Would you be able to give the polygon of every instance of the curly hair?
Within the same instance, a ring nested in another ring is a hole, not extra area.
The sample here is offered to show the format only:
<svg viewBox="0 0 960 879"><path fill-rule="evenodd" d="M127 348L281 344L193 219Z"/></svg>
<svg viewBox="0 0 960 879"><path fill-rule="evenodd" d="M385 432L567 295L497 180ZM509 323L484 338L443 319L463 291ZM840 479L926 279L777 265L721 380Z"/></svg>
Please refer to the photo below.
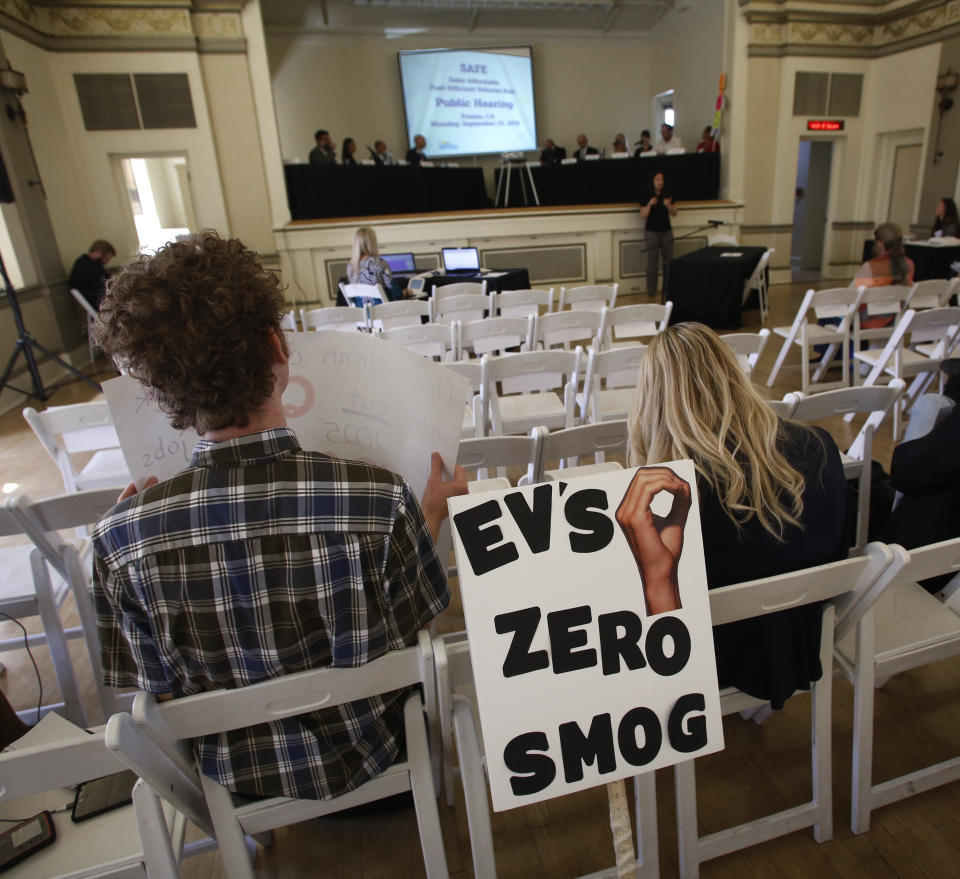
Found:
<svg viewBox="0 0 960 879"><path fill-rule="evenodd" d="M97 344L123 368L150 389L160 409L170 416L174 428L194 428L200 433L232 427L245 427L253 414L273 392L275 377L272 366L276 357L269 338L271 328L287 350L279 321L286 304L278 276L264 269L257 254L237 239L222 239L214 232L206 231L190 239L167 244L153 256L139 255L122 268L108 283L96 330Z"/></svg>

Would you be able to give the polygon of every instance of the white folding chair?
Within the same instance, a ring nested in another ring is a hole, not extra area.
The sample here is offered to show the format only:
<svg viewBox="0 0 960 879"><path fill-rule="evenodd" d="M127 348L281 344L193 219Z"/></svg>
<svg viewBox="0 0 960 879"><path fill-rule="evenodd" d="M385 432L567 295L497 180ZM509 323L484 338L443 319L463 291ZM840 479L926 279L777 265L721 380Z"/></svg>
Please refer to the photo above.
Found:
<svg viewBox="0 0 960 879"><path fill-rule="evenodd" d="M915 291L915 285L889 285L885 286L869 287L864 289L859 307L853 315L851 336L853 340L852 351L861 351L861 343L880 342L885 343L893 334L896 323L908 305ZM883 315L893 318L886 326L872 328L863 326L864 319ZM853 376L854 384L859 383L859 370L855 369Z"/></svg>
<svg viewBox="0 0 960 879"><path fill-rule="evenodd" d="M757 290L758 296L758 303L761 314L761 323L765 323L768 311L768 295L767 270L771 256L775 251L768 248L761 257L751 276L745 281L742 298L742 303L745 305L752 290Z"/></svg>
<svg viewBox="0 0 960 879"><path fill-rule="evenodd" d="M707 233L707 242L708 246L739 245L739 241L736 235L728 233L722 233L715 230Z"/></svg>
<svg viewBox="0 0 960 879"><path fill-rule="evenodd" d="M449 324L420 324L381 331L378 336L381 340L399 345L424 357L443 361L455 359L457 348L457 323Z"/></svg>
<svg viewBox="0 0 960 879"><path fill-rule="evenodd" d="M281 329L291 332L297 332L298 329L295 310L291 310L283 315L280 320L280 325Z"/></svg>
<svg viewBox="0 0 960 879"><path fill-rule="evenodd" d="M640 364L647 349L646 345L635 344L627 347L620 347L605 351L599 351L593 346L589 347L584 390L578 397L580 405L580 419L582 423L624 419L628 417L637 393L637 377Z"/></svg>
<svg viewBox="0 0 960 879"><path fill-rule="evenodd" d="M951 299L956 293L960 278L948 279L930 279L918 282L914 286L914 292L906 306L918 310L948 306Z"/></svg>
<svg viewBox="0 0 960 879"><path fill-rule="evenodd" d="M346 302L356 307L363 308L384 303L387 298L381 285L377 284L372 285L355 283L351 284L346 284L339 282L338 286Z"/></svg>
<svg viewBox="0 0 960 879"><path fill-rule="evenodd" d="M554 299L554 287L547 290L535 289L504 291L496 294L496 310L499 315L505 317L524 317L530 314L539 316L541 308L548 313L553 311Z"/></svg>
<svg viewBox="0 0 960 879"><path fill-rule="evenodd" d="M366 316L363 308L352 306L332 306L300 311L301 323L304 331L342 331L353 332L366 329Z"/></svg>
<svg viewBox="0 0 960 879"><path fill-rule="evenodd" d="M457 360L443 363L444 367L452 370L465 377L470 383L462 421L461 438L469 438L485 436L487 427L487 414L483 408L484 401L481 393L483 378L482 362L478 360L468 361Z"/></svg>
<svg viewBox="0 0 960 879"><path fill-rule="evenodd" d="M98 319L98 312L88 301L78 289L70 288L69 292L74 299L81 305L87 318L87 330L89 353L91 363L95 360L94 328Z"/></svg>
<svg viewBox="0 0 960 879"><path fill-rule="evenodd" d="M777 416L781 418L790 418L796 407L797 396L793 393L787 393L782 400L766 400L767 404L772 408Z"/></svg>
<svg viewBox="0 0 960 879"><path fill-rule="evenodd" d="M539 458L533 482L556 481L624 469L619 462L606 460L606 453L617 453L625 455L628 441L627 420L604 421L551 432L542 427L535 429L541 433ZM578 459L588 455L594 456L594 463L580 464ZM551 462L559 463L559 468L546 469Z"/></svg>
<svg viewBox="0 0 960 879"><path fill-rule="evenodd" d="M465 294L454 296L447 296L433 301L433 322L448 324L455 320L463 322L482 320L492 309L491 298L483 294Z"/></svg>
<svg viewBox="0 0 960 879"><path fill-rule="evenodd" d="M918 311L907 309L898 321L884 349L854 350L854 360L872 367L864 382L865 386L875 385L882 376L913 379L894 410L893 439L900 440L902 416L908 412L911 405L938 375L942 361L950 356L960 337L960 307L946 307Z"/></svg>
<svg viewBox="0 0 960 879"><path fill-rule="evenodd" d="M493 435L526 434L535 427L542 425L552 429L574 426L576 390L582 349L578 346L575 351L538 351L483 358L483 380L481 390L481 405L488 414ZM556 393L560 388L563 397Z"/></svg>
<svg viewBox="0 0 960 879"><path fill-rule="evenodd" d="M636 345L639 339L648 338L663 331L668 327L673 304L670 300L663 304L644 304L625 306L607 309L601 335L605 348Z"/></svg>
<svg viewBox="0 0 960 879"><path fill-rule="evenodd" d="M525 317L495 317L459 323L459 336L458 351L460 359L468 356L481 357L485 354L501 354L512 348L518 348L523 351L533 350L536 316L532 314Z"/></svg>
<svg viewBox="0 0 960 879"><path fill-rule="evenodd" d="M859 305L862 292L865 288L835 288L818 291L811 289L807 291L791 325L774 327L773 333L785 339L767 381L767 388L772 386L790 350L796 345L801 348L802 392L807 395L810 391L810 348L815 345L826 345L827 349L821 357L812 380L818 384L818 390L840 385L845 386L849 384L849 335L853 314ZM841 350L843 376L840 382L831 385L820 381L838 350ZM836 319L836 324L820 325L814 321L821 318Z"/></svg>
<svg viewBox="0 0 960 879"><path fill-rule="evenodd" d="M145 857L138 834L138 823L143 816L134 805L123 806L83 823L74 823L67 814L57 814L74 795L72 788L81 783L123 771L125 767L105 746L103 725L88 731L62 722L47 729L50 718L0 755L0 818L8 815L29 816L45 810L53 813L56 842L4 873L6 879L95 879L143 879L146 874ZM209 840L183 846L187 819L179 812L169 807L155 812L152 816L169 840L175 860L210 848ZM133 795L136 803L142 795L142 782L138 782Z"/></svg>
<svg viewBox="0 0 960 879"><path fill-rule="evenodd" d="M8 499L6 506L35 547L40 559L34 562L34 579L45 592L50 588L50 569L54 572L63 589L62 602L68 589L73 595L81 625L64 631L66 638L83 638L104 720L116 711L128 708L132 701L132 693L122 695L104 684L100 659L100 644L97 630L89 561L84 564L76 546L62 539L60 531L95 524L117 502L117 489L99 489L33 501L24 495L17 495Z"/></svg>
<svg viewBox="0 0 960 879"><path fill-rule="evenodd" d="M487 295L487 289L486 280L478 283L474 282L464 282L440 285L434 282L431 291L431 297L436 304L442 300L450 297L466 295Z"/></svg>
<svg viewBox="0 0 960 879"><path fill-rule="evenodd" d="M370 328L372 332L421 325L425 316L429 322L431 315L431 303L427 300L405 299L373 305L369 310Z"/></svg>
<svg viewBox="0 0 960 879"><path fill-rule="evenodd" d="M604 307L613 308L615 304L619 285L614 283L610 285L589 285L567 288L561 287L558 311L566 309L578 310L599 311Z"/></svg>
<svg viewBox="0 0 960 879"><path fill-rule="evenodd" d="M960 778L960 756L877 783L873 782L874 693L890 676L960 654L960 617L924 589L917 581L960 570L960 538L906 551L895 545L891 548L904 563L903 567L868 590L858 594L845 611L838 613L835 656L838 665L854 686L851 828L855 834L869 830L872 810ZM945 693L934 693L934 698L945 698ZM946 735L956 743L956 735Z"/></svg>
<svg viewBox="0 0 960 879"><path fill-rule="evenodd" d="M434 879L448 875L425 721L437 727L435 735L439 739L432 648L427 632L419 632L418 645L391 652L361 667L309 670L231 690L212 691L162 702L146 694L138 695L131 715L115 714L107 724L106 745L155 792L204 828L212 829L223 859L226 875L234 879L253 879L254 875L243 834L258 835L275 828L323 816L410 790L413 795L427 877ZM190 741L198 737L291 717L319 708L405 689L418 684L423 691L413 690L404 701L405 757L350 792L330 800L278 798L236 802L229 791L210 778L197 772ZM170 854L156 863L147 862L149 876L175 877ZM148 856L165 848L164 840L155 837L155 844L146 849Z"/></svg>
<svg viewBox="0 0 960 879"><path fill-rule="evenodd" d="M102 400L57 407L49 407L40 413L30 406L23 410L23 416L60 471L66 491L73 492L106 487L121 489L132 480L121 450L118 437L106 402ZM74 465L70 455L90 453L94 453L79 471Z"/></svg>
<svg viewBox="0 0 960 879"><path fill-rule="evenodd" d="M590 345L599 337L603 323L603 310L568 310L545 314L536 319L536 344L539 349L549 349L561 347L567 351L575 344Z"/></svg>
<svg viewBox="0 0 960 879"><path fill-rule="evenodd" d="M470 494L499 489L510 489L512 485L506 475L488 476L489 472L494 469L501 473L508 467L524 467L526 472L516 481L519 486L535 481L535 473L539 458L541 436L535 428L528 436L496 436L471 438L461 440L458 451L457 464L477 477L468 482L468 489Z"/></svg>
<svg viewBox="0 0 960 879"><path fill-rule="evenodd" d="M758 333L734 333L721 335L720 339L732 350L747 378L751 378L754 369L770 337L770 329L763 328Z"/></svg>
<svg viewBox="0 0 960 879"><path fill-rule="evenodd" d="M791 394L796 403L790 418L800 422L809 423L836 416L852 416L859 413L868 415L853 442L846 451L840 452L846 478L858 480L858 498L857 529L851 552L855 554L862 551L867 542L870 505L873 437L886 416L896 405L905 387L905 382L896 378L888 386L856 387L833 390L806 397L799 393Z"/></svg>
<svg viewBox="0 0 960 879"><path fill-rule="evenodd" d="M469 647L465 631L441 636L434 640L441 742L443 746L444 782L448 806L454 803L454 778L459 777L463 789L475 877L493 879L497 876L486 779L484 750L476 708L476 698ZM639 879L658 879L659 869L655 772L634 776L635 828ZM613 871L604 871L593 876L613 876Z"/></svg>
<svg viewBox="0 0 960 879"><path fill-rule="evenodd" d="M894 554L883 544L869 544L864 555L791 573L709 590L711 617L714 626L823 601L820 655L823 672L821 679L812 683L811 752L812 778L812 799L806 803L701 837L698 830L696 798L695 761L689 760L674 766L677 803L677 823L680 875L686 879L699 876L699 863L811 826L818 842L829 840L833 836L832 805L831 709L833 633L835 609L831 601L851 590L866 589L895 564ZM767 703L734 688L721 689L721 710L724 715L763 708ZM771 774L778 771L778 767L770 767Z"/></svg>

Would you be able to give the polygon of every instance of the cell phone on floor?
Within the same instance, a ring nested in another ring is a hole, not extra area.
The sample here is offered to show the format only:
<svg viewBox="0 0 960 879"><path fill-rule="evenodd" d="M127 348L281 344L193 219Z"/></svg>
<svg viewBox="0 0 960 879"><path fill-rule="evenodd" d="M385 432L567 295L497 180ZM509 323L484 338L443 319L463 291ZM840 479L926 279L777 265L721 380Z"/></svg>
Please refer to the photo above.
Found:
<svg viewBox="0 0 960 879"><path fill-rule="evenodd" d="M40 850L53 843L57 837L51 813L44 811L0 834L0 872L3 872Z"/></svg>
<svg viewBox="0 0 960 879"><path fill-rule="evenodd" d="M131 803L132 799L132 791L138 777L133 771L127 770L85 782L78 787L73 805L71 817L74 822L80 822Z"/></svg>

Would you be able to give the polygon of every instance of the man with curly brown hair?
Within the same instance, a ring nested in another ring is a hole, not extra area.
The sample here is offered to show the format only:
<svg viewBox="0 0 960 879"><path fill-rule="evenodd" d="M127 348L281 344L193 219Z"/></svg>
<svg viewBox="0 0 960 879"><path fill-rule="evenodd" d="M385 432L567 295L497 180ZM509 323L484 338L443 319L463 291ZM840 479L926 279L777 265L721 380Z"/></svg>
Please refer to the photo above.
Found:
<svg viewBox="0 0 960 879"><path fill-rule="evenodd" d="M176 427L194 427L202 436L188 468L165 482L127 491L94 530L94 593L106 684L139 687L163 699L240 686L310 668L358 666L416 641L417 632L449 602L445 573L434 546L449 496L466 492L465 474L459 467L452 482L442 481L440 456L435 453L421 507L401 477L380 468L302 450L286 421L281 397L289 376L286 344L279 322L286 305L277 279L243 243L207 233L191 241L168 244L153 257L139 256L113 278L101 309L99 345L147 387ZM194 743L201 771L239 794L327 799L346 793L388 767L398 757L402 724L402 694L397 693L203 738Z"/></svg>

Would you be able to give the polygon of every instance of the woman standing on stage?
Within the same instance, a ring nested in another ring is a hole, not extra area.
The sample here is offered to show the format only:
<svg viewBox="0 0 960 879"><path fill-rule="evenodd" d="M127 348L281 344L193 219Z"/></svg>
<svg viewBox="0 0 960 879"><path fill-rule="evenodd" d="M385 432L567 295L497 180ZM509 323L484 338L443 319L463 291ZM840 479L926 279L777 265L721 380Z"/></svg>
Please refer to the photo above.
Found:
<svg viewBox="0 0 960 879"><path fill-rule="evenodd" d="M663 255L663 293L665 298L668 290L669 268L673 252L673 236L670 218L678 213L673 197L665 190L665 179L662 172L657 172L653 178L653 195L640 210L641 216L645 221L645 243L647 255L646 283L648 295L655 296L658 288L659 256Z"/></svg>

